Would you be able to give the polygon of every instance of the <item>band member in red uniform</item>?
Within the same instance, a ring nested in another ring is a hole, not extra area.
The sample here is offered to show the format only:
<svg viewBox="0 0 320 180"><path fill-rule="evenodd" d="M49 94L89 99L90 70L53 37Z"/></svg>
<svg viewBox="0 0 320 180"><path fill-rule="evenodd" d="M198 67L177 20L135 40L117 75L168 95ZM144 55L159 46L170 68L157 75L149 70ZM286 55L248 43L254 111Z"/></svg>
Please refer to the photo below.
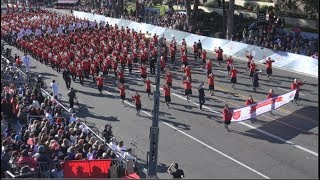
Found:
<svg viewBox="0 0 320 180"><path fill-rule="evenodd" d="M192 78L191 77L191 69L189 65L184 68L185 76L188 77L189 77L190 82Z"/></svg>
<svg viewBox="0 0 320 180"><path fill-rule="evenodd" d="M145 81L145 80L147 76L147 69L145 65L146 64L142 64L140 67L140 73L141 79Z"/></svg>
<svg viewBox="0 0 320 180"><path fill-rule="evenodd" d="M79 81L82 86L84 83L84 71L81 65L82 64L79 64L76 70L77 74L78 78L79 76Z"/></svg>
<svg viewBox="0 0 320 180"><path fill-rule="evenodd" d="M165 103L166 103L168 107L171 101L170 87L167 85L163 85L165 86L162 86L165 99Z"/></svg>
<svg viewBox="0 0 320 180"><path fill-rule="evenodd" d="M96 79L97 84L99 92L101 93L99 94L102 94L103 84L103 79L102 75L99 75Z"/></svg>
<svg viewBox="0 0 320 180"><path fill-rule="evenodd" d="M253 60L253 56L251 54L251 52L250 54L247 50L246 53L246 55L245 55L247 59L247 70L246 68L247 72L250 68L251 61Z"/></svg>
<svg viewBox="0 0 320 180"><path fill-rule="evenodd" d="M270 79L270 75L272 74L272 63L276 61L272 60L269 56L268 59L263 63L266 64L266 70L267 78Z"/></svg>
<svg viewBox="0 0 320 180"><path fill-rule="evenodd" d="M75 63L70 63L69 67L71 76L73 81L74 82L75 82L76 76L76 68L74 64Z"/></svg>
<svg viewBox="0 0 320 180"><path fill-rule="evenodd" d="M216 56L220 67L222 60L223 62L223 51L220 46L217 50L215 47L214 51L216 52Z"/></svg>
<svg viewBox="0 0 320 180"><path fill-rule="evenodd" d="M151 80L150 82L149 78L148 76L145 82L146 87L146 91L148 95L148 98L151 99L150 95L151 93Z"/></svg>
<svg viewBox="0 0 320 180"><path fill-rule="evenodd" d="M161 56L160 61L160 67L162 75L164 72L164 70L166 66L166 62L163 56Z"/></svg>
<svg viewBox="0 0 320 180"><path fill-rule="evenodd" d="M297 90L295 95L294 97L294 101L297 105L297 103L299 96L300 86L303 86L305 82L305 81L302 82L297 79L294 79L294 81L291 85L291 90Z"/></svg>
<svg viewBox="0 0 320 180"><path fill-rule="evenodd" d="M204 65L206 62L207 54L205 50L204 49L201 53L201 58Z"/></svg>
<svg viewBox="0 0 320 180"><path fill-rule="evenodd" d="M122 103L125 108L125 102L124 104L125 99L125 95L126 95L125 91L125 87L124 84L119 83L118 86L120 96L121 100Z"/></svg>
<svg viewBox="0 0 320 180"><path fill-rule="evenodd" d="M136 113L137 116L140 116L141 104L141 97L138 92L137 90L135 94L135 95L132 96L132 99L135 101L136 109L137 112Z"/></svg>
<svg viewBox="0 0 320 180"><path fill-rule="evenodd" d="M185 92L186 98L187 96L187 98L188 103L190 99L190 95L192 95L192 85L189 77L186 77L186 80L183 81Z"/></svg>
<svg viewBox="0 0 320 180"><path fill-rule="evenodd" d="M172 65L175 59L175 50L174 46L170 46L170 55Z"/></svg>
<svg viewBox="0 0 320 180"><path fill-rule="evenodd" d="M126 58L128 66L129 73L132 73L132 66L133 60L132 55L127 55L127 58Z"/></svg>
<svg viewBox="0 0 320 180"><path fill-rule="evenodd" d="M172 73L168 70L166 70L165 81L166 81L166 85L169 85L167 86L172 87Z"/></svg>
<svg viewBox="0 0 320 180"><path fill-rule="evenodd" d="M237 83L237 71L235 67L233 66L230 71L231 73L230 74L231 78L232 88L236 89L235 88L235 84Z"/></svg>
<svg viewBox="0 0 320 180"><path fill-rule="evenodd" d="M253 77L254 74L256 70L256 65L253 60L252 62L251 60L250 68L250 72L249 77Z"/></svg>
<svg viewBox="0 0 320 180"><path fill-rule="evenodd" d="M124 72L123 69L121 69L117 71L118 79L120 83L124 84L125 82L124 76Z"/></svg>
<svg viewBox="0 0 320 180"><path fill-rule="evenodd" d="M225 104L225 106L223 110L222 115L224 122L225 125L224 125L226 129L230 132L229 125L231 124L232 114L233 114L231 110L229 109L228 104Z"/></svg>
<svg viewBox="0 0 320 180"><path fill-rule="evenodd" d="M212 60L208 59L206 62L205 69L206 67L207 72L207 76L212 73Z"/></svg>
<svg viewBox="0 0 320 180"><path fill-rule="evenodd" d="M117 77L117 76L118 62L115 60L113 60L112 63L112 69L113 67L115 77Z"/></svg>
<svg viewBox="0 0 320 180"><path fill-rule="evenodd" d="M210 75L209 73L208 79L208 83L210 95L213 96L214 94L214 76L212 72Z"/></svg>
<svg viewBox="0 0 320 180"><path fill-rule="evenodd" d="M227 57L227 71L228 75L230 75L230 71L232 66L233 66L233 62L234 62L232 58L232 57L231 55L228 59Z"/></svg>
<svg viewBox="0 0 320 180"><path fill-rule="evenodd" d="M183 53L181 56L181 60L184 66L184 67L182 65L183 68L186 67L188 64L188 58L186 54L187 53Z"/></svg>
<svg viewBox="0 0 320 180"><path fill-rule="evenodd" d="M96 70L97 72L96 66L92 63L90 68L90 72L93 78L93 82L97 81L96 80Z"/></svg>
<svg viewBox="0 0 320 180"><path fill-rule="evenodd" d="M270 89L268 93L267 94L266 100L267 99L275 97L273 89Z"/></svg>
<svg viewBox="0 0 320 180"><path fill-rule="evenodd" d="M253 101L252 95L249 95L248 99L245 101L245 106L249 106L253 104L255 104L254 99ZM251 123L255 122L253 120L253 118L250 118Z"/></svg>

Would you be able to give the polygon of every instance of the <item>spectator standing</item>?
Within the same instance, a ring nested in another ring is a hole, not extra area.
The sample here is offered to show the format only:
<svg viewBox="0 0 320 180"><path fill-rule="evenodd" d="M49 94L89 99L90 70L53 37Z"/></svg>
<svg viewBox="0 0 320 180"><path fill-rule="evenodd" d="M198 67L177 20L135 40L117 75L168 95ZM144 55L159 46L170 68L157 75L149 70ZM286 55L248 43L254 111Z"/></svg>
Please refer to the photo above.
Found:
<svg viewBox="0 0 320 180"><path fill-rule="evenodd" d="M53 97L56 99L58 99L59 89L58 90L58 85L55 80L52 80L51 85L50 86L53 93Z"/></svg>
<svg viewBox="0 0 320 180"><path fill-rule="evenodd" d="M23 64L26 66L26 72L30 72L30 60L31 62L30 57L27 53L24 53L24 55L22 59Z"/></svg>
<svg viewBox="0 0 320 180"><path fill-rule="evenodd" d="M171 174L173 177L174 178L184 178L185 174L184 176L184 171L181 169L179 169L178 163L173 162L169 167L167 170L167 172ZM171 168L174 167L174 170Z"/></svg>

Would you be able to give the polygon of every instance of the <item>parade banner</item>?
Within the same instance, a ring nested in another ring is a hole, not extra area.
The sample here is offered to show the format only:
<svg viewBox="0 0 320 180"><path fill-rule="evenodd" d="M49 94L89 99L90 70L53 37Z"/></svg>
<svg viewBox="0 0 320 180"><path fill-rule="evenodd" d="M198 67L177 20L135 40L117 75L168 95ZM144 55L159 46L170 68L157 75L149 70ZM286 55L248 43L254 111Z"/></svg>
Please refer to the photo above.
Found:
<svg viewBox="0 0 320 180"><path fill-rule="evenodd" d="M77 161L79 160L65 161L64 164L64 178L107 178L108 176L111 163L111 160L107 160L103 159L105 160L85 160Z"/></svg>
<svg viewBox="0 0 320 180"><path fill-rule="evenodd" d="M231 121L236 122L243 121L248 119L253 118L257 116L276 109L288 103L292 100L293 100L296 92L296 90L284 94L273 98L270 98L256 103L250 106L244 107L233 111L233 115Z"/></svg>

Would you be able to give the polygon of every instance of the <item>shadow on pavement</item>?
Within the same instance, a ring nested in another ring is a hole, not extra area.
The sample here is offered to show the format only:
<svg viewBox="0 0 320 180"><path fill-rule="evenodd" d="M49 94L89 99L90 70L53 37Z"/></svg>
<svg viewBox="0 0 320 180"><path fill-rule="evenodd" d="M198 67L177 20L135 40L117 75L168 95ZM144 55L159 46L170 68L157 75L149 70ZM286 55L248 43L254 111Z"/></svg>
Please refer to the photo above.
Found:
<svg viewBox="0 0 320 180"><path fill-rule="evenodd" d="M318 107L314 107L310 106L298 110L293 113L273 121L266 123L260 127L257 129L259 129L277 136L282 138L286 140L290 140L296 137L301 134L312 135L317 135L319 134L315 133L309 131L311 130L318 127L319 120L319 111ZM232 130L233 133L235 133L246 136L259 139L266 140L272 143L277 143L281 144L285 143L281 141L271 137L265 135L259 132L254 129L250 129L250 130L243 132L235 131L237 130ZM310 113L314 114L315 118L315 119L306 118L306 114L310 114ZM290 126L279 123L280 122L299 128L299 129L294 128L290 128Z"/></svg>

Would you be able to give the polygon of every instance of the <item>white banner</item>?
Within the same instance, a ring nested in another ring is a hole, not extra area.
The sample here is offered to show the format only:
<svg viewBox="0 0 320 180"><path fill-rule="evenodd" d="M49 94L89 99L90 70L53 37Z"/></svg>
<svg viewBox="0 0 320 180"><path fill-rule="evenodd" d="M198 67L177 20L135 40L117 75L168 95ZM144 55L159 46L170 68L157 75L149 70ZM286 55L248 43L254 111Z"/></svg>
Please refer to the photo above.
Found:
<svg viewBox="0 0 320 180"><path fill-rule="evenodd" d="M73 4L78 2L78 0L58 0L58 3L73 3Z"/></svg>
<svg viewBox="0 0 320 180"><path fill-rule="evenodd" d="M231 121L236 122L237 122L249 119L270 111L274 110L280 107L285 104L289 103L292 99L293 101L296 91L296 90L284 94L273 98L270 98L256 103L250 106L244 107L233 111L233 115Z"/></svg>

